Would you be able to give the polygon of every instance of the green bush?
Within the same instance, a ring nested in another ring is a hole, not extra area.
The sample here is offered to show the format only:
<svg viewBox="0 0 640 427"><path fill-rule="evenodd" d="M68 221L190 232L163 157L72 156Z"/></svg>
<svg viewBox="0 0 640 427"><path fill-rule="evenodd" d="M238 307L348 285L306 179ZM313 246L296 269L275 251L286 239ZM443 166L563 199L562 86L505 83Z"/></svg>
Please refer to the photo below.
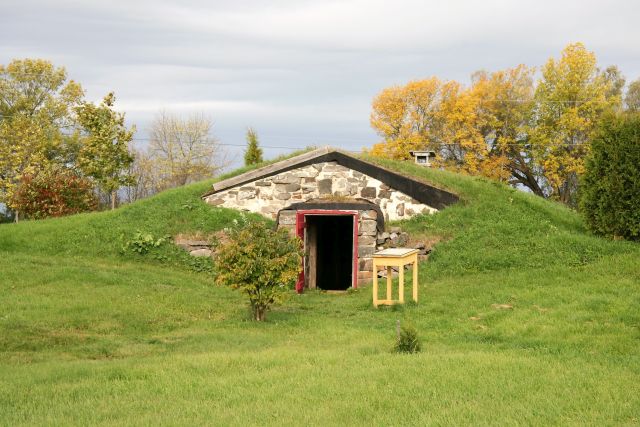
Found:
<svg viewBox="0 0 640 427"><path fill-rule="evenodd" d="M292 238L286 230L282 229L275 231L269 228L267 224L255 221L246 223L237 228L228 231L229 238L218 246L216 252L216 283L238 289L248 296L254 319L258 321L264 321L267 310L274 304L280 302L295 283L301 267L302 252L300 239Z"/></svg>
<svg viewBox="0 0 640 427"><path fill-rule="evenodd" d="M397 335L396 342L394 347L394 351L398 353L416 353L421 351L421 344L418 335L417 331L413 326L406 325L399 328L399 331Z"/></svg>
<svg viewBox="0 0 640 427"><path fill-rule="evenodd" d="M137 231L132 238L124 242L122 249L123 252L133 252L141 255L147 253L152 249L160 246L168 240L168 236L157 238L151 233L147 233L139 231Z"/></svg>
<svg viewBox="0 0 640 427"><path fill-rule="evenodd" d="M580 206L581 212L589 228L596 234L617 238L632 240L640 240L640 114L609 115L603 119L592 141L592 151L586 162L586 168L581 188Z"/></svg>

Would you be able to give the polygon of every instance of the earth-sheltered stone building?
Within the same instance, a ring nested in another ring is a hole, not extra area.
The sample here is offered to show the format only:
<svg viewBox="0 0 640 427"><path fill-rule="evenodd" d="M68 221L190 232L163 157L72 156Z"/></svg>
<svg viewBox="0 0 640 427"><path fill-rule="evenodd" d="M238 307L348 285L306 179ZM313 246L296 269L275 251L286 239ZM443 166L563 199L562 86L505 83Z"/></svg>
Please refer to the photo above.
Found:
<svg viewBox="0 0 640 427"><path fill-rule="evenodd" d="M327 147L318 149L215 183L212 190L203 195L203 199L210 205L237 209L261 214L275 220L278 227L285 228L298 235L304 243L305 251L304 263L297 287L299 293L305 287L332 290L343 290L372 279L372 257L386 221L406 219L418 214L431 214L459 200L456 195L415 179L376 165L337 149Z"/></svg>

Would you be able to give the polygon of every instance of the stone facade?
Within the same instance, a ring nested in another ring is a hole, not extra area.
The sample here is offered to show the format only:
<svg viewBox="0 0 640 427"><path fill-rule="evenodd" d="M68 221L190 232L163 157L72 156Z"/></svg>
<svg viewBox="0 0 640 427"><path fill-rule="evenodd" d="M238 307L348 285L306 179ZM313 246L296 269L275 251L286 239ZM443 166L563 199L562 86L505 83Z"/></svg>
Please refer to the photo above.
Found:
<svg viewBox="0 0 640 427"><path fill-rule="evenodd" d="M254 212L275 219L279 211L293 203L303 202L313 199L365 199L380 206L385 221L405 219L421 213L434 213L436 209L421 203L413 198L386 185L376 179L338 164L334 161L318 163L281 173L208 195L205 199L208 204Z"/></svg>
<svg viewBox="0 0 640 427"><path fill-rule="evenodd" d="M435 213L436 209L426 205L370 176L343 166L334 161L317 163L266 177L219 191L205 197L205 201L212 205L254 212L278 220L278 226L295 232L296 210L282 210L293 204L314 200L341 201L345 202L359 200L362 204L362 209L358 209L358 243L357 252L358 262L357 275L358 283L368 282L372 277L372 255L385 237L384 230L379 230L378 211L371 208L371 203L378 205L384 221L406 219L420 213Z"/></svg>

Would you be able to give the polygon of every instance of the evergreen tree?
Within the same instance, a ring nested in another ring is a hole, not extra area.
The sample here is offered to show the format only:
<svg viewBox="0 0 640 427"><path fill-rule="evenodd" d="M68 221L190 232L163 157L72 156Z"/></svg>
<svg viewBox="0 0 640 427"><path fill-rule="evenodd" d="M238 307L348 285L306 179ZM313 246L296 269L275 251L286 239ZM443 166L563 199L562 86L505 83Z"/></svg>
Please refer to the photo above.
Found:
<svg viewBox="0 0 640 427"><path fill-rule="evenodd" d="M640 162L640 114L627 113L622 115L610 115L603 119L592 143L591 155L587 159L581 190L581 211L590 229L597 234L631 240L640 240L640 170L638 166Z"/></svg>
<svg viewBox="0 0 640 427"><path fill-rule="evenodd" d="M247 166L257 164L263 162L263 154L262 150L259 146L258 138L257 134L254 129L248 127L246 137L248 145L244 155L245 165Z"/></svg>

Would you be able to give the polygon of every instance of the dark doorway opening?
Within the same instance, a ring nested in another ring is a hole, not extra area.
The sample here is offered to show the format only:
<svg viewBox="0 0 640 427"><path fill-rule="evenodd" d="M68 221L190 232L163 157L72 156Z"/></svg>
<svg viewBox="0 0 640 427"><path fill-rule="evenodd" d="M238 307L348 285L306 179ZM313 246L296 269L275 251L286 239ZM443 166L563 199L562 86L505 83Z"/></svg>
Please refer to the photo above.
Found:
<svg viewBox="0 0 640 427"><path fill-rule="evenodd" d="M308 286L312 288L317 287L324 290L345 290L352 286L353 280L353 252L354 220L352 215L306 215L307 231L306 246L309 260L307 272Z"/></svg>

